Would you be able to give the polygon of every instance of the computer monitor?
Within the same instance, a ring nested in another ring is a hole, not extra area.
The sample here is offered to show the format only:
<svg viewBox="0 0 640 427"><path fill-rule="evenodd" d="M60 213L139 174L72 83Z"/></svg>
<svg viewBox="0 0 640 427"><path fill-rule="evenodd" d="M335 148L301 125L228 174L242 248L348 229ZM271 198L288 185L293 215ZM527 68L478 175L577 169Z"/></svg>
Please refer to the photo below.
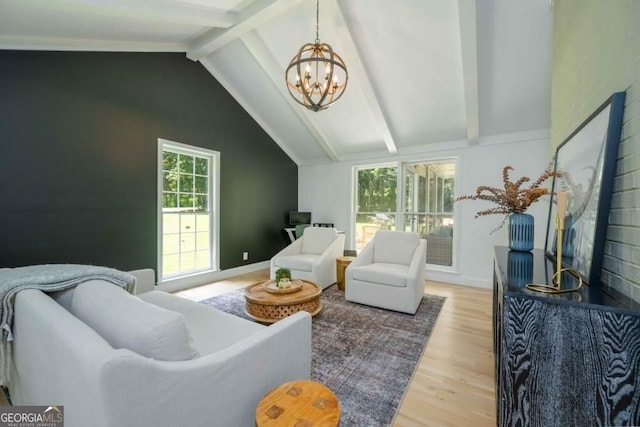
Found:
<svg viewBox="0 0 640 427"><path fill-rule="evenodd" d="M292 227L293 226L301 224L311 224L311 212L293 212L293 211L289 213L289 223Z"/></svg>

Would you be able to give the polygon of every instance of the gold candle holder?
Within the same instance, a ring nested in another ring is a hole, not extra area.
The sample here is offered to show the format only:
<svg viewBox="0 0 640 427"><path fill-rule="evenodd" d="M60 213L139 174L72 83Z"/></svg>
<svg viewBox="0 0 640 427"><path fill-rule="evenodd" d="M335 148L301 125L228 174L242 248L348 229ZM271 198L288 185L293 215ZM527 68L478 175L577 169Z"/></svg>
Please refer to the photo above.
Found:
<svg viewBox="0 0 640 427"><path fill-rule="evenodd" d="M526 285L527 289L538 292L553 294L573 292L580 290L583 282L579 274L574 269L568 268L562 268L562 255L563 237L565 226L565 217L558 214L556 217L557 241L556 271L552 279L553 285L543 284L536 284L532 283ZM578 279L578 284L576 287L568 289L562 289L562 273L565 271Z"/></svg>

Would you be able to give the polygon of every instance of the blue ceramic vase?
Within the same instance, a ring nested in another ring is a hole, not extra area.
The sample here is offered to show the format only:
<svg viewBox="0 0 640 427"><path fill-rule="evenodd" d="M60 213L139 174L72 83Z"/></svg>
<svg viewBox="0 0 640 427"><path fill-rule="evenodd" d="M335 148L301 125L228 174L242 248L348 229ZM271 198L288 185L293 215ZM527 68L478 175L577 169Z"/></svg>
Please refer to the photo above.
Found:
<svg viewBox="0 0 640 427"><path fill-rule="evenodd" d="M532 215L524 213L518 213L509 215L509 249L516 251L529 251L533 249L534 245L534 218Z"/></svg>

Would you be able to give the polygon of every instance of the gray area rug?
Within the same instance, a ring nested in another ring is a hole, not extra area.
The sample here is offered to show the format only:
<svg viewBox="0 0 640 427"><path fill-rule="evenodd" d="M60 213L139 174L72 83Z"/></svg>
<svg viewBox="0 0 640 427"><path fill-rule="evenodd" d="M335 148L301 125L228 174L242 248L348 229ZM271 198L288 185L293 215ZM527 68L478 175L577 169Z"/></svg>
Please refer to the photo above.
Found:
<svg viewBox="0 0 640 427"><path fill-rule="evenodd" d="M337 395L341 406L341 426L387 426L392 422L428 340L445 298L425 294L415 316L366 306L345 301L344 294L335 284L323 291L321 298L324 306L322 312L312 319L312 379L326 385ZM201 302L238 316L248 318L243 312L244 290L237 290Z"/></svg>

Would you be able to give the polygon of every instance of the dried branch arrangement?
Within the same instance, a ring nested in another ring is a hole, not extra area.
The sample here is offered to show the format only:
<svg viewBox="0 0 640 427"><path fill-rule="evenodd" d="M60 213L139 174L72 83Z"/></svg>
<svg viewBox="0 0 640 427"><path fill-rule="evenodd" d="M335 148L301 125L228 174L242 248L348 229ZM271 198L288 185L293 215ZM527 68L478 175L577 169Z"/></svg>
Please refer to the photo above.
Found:
<svg viewBox="0 0 640 427"><path fill-rule="evenodd" d="M514 182L509 179L509 172L515 169L508 165L503 168L503 178L504 188L500 188L485 186L479 186L476 190L476 194L472 195L461 196L455 199L455 201L466 200L480 200L489 201L494 203L498 206L476 212L475 218L486 215L498 214L505 215L505 220L508 215L516 213L524 213L529 207L543 196L552 193L546 188L541 186L546 180L552 177L562 177L563 173L551 171L551 166L547 167L537 180L527 187L522 188L523 185L531 180L527 177L523 177Z"/></svg>

